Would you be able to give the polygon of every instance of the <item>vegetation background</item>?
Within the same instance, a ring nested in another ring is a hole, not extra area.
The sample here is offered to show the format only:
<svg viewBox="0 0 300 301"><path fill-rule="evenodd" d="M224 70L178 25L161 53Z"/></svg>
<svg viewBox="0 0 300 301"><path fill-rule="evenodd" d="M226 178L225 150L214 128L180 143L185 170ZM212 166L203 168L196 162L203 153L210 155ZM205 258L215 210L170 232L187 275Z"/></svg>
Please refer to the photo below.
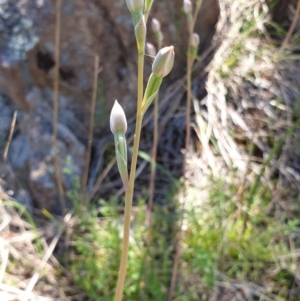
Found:
<svg viewBox="0 0 300 301"><path fill-rule="evenodd" d="M148 212L147 207L153 126L152 111L145 117L138 170L129 257L124 300L167 300L183 201L185 205L179 267L173 300L257 300L300 301L299 262L300 247L299 200L300 165L300 104L299 21L300 1L240 0L204 1L195 30L202 37L199 57L193 70L192 138L186 173L182 175L182 166L185 131L185 82L186 26L181 1L154 1L153 15L161 21L166 43L175 45L176 63L174 70L162 88L159 103L159 140L154 204L153 213ZM114 160L113 136L109 133L108 116L113 100L117 97L126 111L129 125L128 141L132 140L135 104L135 58L133 29L129 26L130 16L123 1L64 1L60 10L55 10L56 1L0 1L0 62L0 116L1 160L0 255L0 300L113 300L119 264L122 237L123 189ZM62 215L60 192L56 184L52 134L56 123L58 136L57 142L66 210ZM62 14L60 58L58 65L54 36L57 13ZM52 102L57 70L60 75L57 122ZM91 111L95 118L93 142L87 137ZM93 91L96 98L96 110L90 110ZM82 180L87 165L89 169L86 183ZM183 191L182 176L187 178L187 188ZM147 59L146 74L150 71L151 59ZM89 144L91 148L90 162L86 163ZM93 90L94 72L99 77ZM149 41L156 43L149 29ZM100 63L94 65L95 56L99 57ZM152 213L152 224L147 223Z"/></svg>

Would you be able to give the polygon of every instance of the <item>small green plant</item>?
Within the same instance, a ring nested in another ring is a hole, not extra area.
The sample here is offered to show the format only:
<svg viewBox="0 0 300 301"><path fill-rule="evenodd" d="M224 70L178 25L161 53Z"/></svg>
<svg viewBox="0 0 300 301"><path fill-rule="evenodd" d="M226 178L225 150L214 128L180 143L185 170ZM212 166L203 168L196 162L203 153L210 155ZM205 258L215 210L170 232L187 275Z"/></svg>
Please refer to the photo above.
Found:
<svg viewBox="0 0 300 301"><path fill-rule="evenodd" d="M70 258L70 270L77 286L92 300L113 300L115 293L115 286L118 276L118 267L121 256L120 247L122 240L122 221L116 199L108 202L102 201L97 204L90 204L84 207L77 206L75 212L76 218L71 237L73 248ZM171 230L172 221L176 213L168 206L154 210L152 232L152 245L146 245L145 241L148 234L148 229L145 225L146 212L145 201L140 201L137 206L132 209L134 213L131 225L131 231L135 233L129 237L131 242L129 246L127 275L123 294L125 300L155 300L162 301L166 300L170 277L172 246L171 240L174 234Z"/></svg>
<svg viewBox="0 0 300 301"><path fill-rule="evenodd" d="M70 267L76 283L92 300L112 300L115 294L115 286L118 276L118 272L119 261L121 257L120 246L122 240L121 233L122 224L117 207L116 201L111 200L109 206L105 201L100 201L101 210L94 205L89 205L86 207L80 207L80 216L78 213L75 227L73 232L72 239L74 242L74 252ZM136 286L136 280L139 274L141 259L140 255L143 250L143 238L145 230L143 226L143 221L145 214L142 205L136 209L137 213L135 217L134 224L136 228L134 241L130 246L128 259L129 263L128 270L129 277L124 292L126 298L131 298L135 294Z"/></svg>

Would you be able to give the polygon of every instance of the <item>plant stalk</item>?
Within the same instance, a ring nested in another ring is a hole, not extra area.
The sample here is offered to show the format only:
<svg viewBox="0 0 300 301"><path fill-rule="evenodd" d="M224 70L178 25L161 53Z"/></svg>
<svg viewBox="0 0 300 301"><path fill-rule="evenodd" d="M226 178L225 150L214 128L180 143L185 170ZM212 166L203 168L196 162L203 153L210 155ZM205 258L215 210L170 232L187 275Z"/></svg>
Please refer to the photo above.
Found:
<svg viewBox="0 0 300 301"><path fill-rule="evenodd" d="M158 92L154 100L154 118L153 116L154 122L153 140L152 153L152 158L151 165L150 178L149 191L148 212L148 218L149 232L148 243L150 246L151 236L151 231L152 215L153 203L155 187L156 169L157 162L156 161L157 157L158 135L158 122L159 116L158 118L159 110L159 94ZM163 37L161 32L160 32L156 34L157 39L157 43L158 49L162 49L162 41Z"/></svg>
<svg viewBox="0 0 300 301"><path fill-rule="evenodd" d="M95 115L95 111L97 96L98 75L99 73L99 56L96 55L94 58L94 69L93 88L92 97L90 111L90 121L89 125L88 142L86 153L85 164L84 172L82 182L81 201L81 205L86 202L85 197L85 195L87 184L89 170L91 157L91 153L93 140L94 122Z"/></svg>
<svg viewBox="0 0 300 301"><path fill-rule="evenodd" d="M151 227L151 218L153 206L154 193L155 187L155 183L156 163L157 152L158 138L158 94L157 94L154 100L154 125L153 138L152 155L151 166L150 183L149 192L150 190L148 206L149 214L149 227Z"/></svg>
<svg viewBox="0 0 300 301"><path fill-rule="evenodd" d="M125 193L125 204L124 223L123 242L121 260L118 278L115 301L121 301L122 299L128 258L129 241L132 203L134 190L135 176L138 155L140 139L141 130L142 126L142 112L143 90L143 80L144 58L144 47L138 51L138 90L137 99L138 97L137 106L136 124L133 150L130 173L129 184L127 189Z"/></svg>
<svg viewBox="0 0 300 301"><path fill-rule="evenodd" d="M188 147L189 147L191 131L190 125L191 105L191 80L192 68L194 59L192 57L188 57L187 62L187 79L186 77L187 85L187 95L186 114L186 132L184 160L183 169L183 175L185 178L185 171L186 171Z"/></svg>
<svg viewBox="0 0 300 301"><path fill-rule="evenodd" d="M58 107L59 97L59 79L60 57L60 42L61 20L61 0L56 0L56 9L55 16L56 14L55 35L55 61L56 63L54 69L53 97L53 118L52 123L53 131L52 135L53 145L53 150L54 154L53 154L55 174L60 201L61 209L62 214L64 214L66 209L64 191L59 156L59 152L57 140L57 133L58 113L59 105Z"/></svg>
<svg viewBox="0 0 300 301"><path fill-rule="evenodd" d="M190 126L191 104L191 82L192 68L194 60L193 58L189 56L190 50L190 45L188 51L186 80L187 84L187 92L186 115L186 127L185 148L183 164L183 177L184 181L183 188L183 193L184 199L186 196L186 180L185 176L187 164L187 157L190 140ZM185 198L182 203L181 210L180 218L179 227L173 264L171 279L169 291L168 296L168 301L172 301L175 288L176 281L179 262L181 249L182 229L183 222L184 218L185 206Z"/></svg>

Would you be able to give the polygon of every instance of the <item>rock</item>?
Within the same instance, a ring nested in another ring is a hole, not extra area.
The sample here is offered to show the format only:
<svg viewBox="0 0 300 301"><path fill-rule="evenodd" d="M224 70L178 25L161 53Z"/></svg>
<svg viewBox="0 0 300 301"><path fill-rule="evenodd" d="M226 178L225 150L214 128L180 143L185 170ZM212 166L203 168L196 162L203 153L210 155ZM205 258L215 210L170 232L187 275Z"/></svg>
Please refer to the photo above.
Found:
<svg viewBox="0 0 300 301"><path fill-rule="evenodd" d="M23 206L24 206L27 211L32 214L34 206L33 205L33 201L31 196L27 190L21 189L20 190L13 194L12 197L19 203Z"/></svg>
<svg viewBox="0 0 300 301"><path fill-rule="evenodd" d="M2 0L0 3L0 56L0 90L11 99L18 104L21 109L25 109L24 97L29 77L25 70L28 69L27 57L28 51L34 47L38 41L38 37L33 33L33 21L23 5L19 5L18 1L13 2L6 0Z"/></svg>
<svg viewBox="0 0 300 301"><path fill-rule="evenodd" d="M94 58L97 54L100 58L97 105L95 115L95 136L100 137L109 133L109 112L116 98L125 110L128 118L133 116L136 106L136 45L131 18L124 1L98 0L63 0L61 8L61 24L59 106L58 138L59 156L63 174L63 184L66 191L74 189L74 180L82 176L84 166L85 150L93 81ZM0 89L10 100L10 106L14 105L19 109L18 120L18 129L12 142L9 158L14 171L21 180L21 186L29 190L37 207L44 208L53 212L57 212L58 194L54 173L52 139L52 120L54 67L57 63L54 58L55 47L54 38L56 20L55 13L56 0L28 0L16 1L0 0ZM182 0L160 0L155 2L150 17L154 16L161 21L165 45L175 44L176 59L173 71L164 81L165 86L176 79L183 76L183 72L187 42L187 32L185 16L181 10ZM218 0L204 0L195 31L200 33L203 51L209 44L219 15ZM6 132L11 112L6 111L3 126ZM146 58L146 73L150 74L151 62ZM149 41L155 42L153 35L149 29Z"/></svg>
<svg viewBox="0 0 300 301"><path fill-rule="evenodd" d="M23 134L20 134L15 137L12 141L10 145L8 156L11 167L15 170L23 170L23 169L28 163L30 156L30 145L28 140L28 136Z"/></svg>
<svg viewBox="0 0 300 301"><path fill-rule="evenodd" d="M16 191L29 190L35 206L41 209L44 208L53 213L60 214L60 209L55 174L53 154L52 121L52 109L49 103L52 98L52 93L43 93L39 88L35 88L27 95L26 100L30 107L29 111L18 114L18 128L9 148L8 159L8 165L5 174L5 178L10 187L9 190ZM75 129L71 130L68 125L75 127L76 123L72 114L63 108L68 105L68 100L62 97L60 97L61 103L62 113L57 124L59 157L62 175L63 185L66 191L70 191L78 188L78 180L82 175L85 162L85 147L77 138L74 133ZM9 131L10 122L7 122L6 131ZM22 192L20 198L24 199ZM13 198L18 198L14 194Z"/></svg>
<svg viewBox="0 0 300 301"><path fill-rule="evenodd" d="M29 189L38 207L47 209L51 212L59 213L58 198L58 193L55 176L53 143L52 132L52 109L47 102L41 98L42 95L40 89L34 89L26 98L32 109L24 117L24 122L23 127L27 133L30 143L30 154ZM75 181L82 175L85 161L85 146L80 142L72 131L63 123L59 122L57 126L58 136L58 143L57 141L63 184L66 191L75 189ZM68 120L61 118L63 122ZM69 103L65 102L66 106Z"/></svg>
<svg viewBox="0 0 300 301"><path fill-rule="evenodd" d="M101 72L99 76L99 83L102 87L101 120L98 120L101 131L108 131L108 112L116 98L125 107L127 116L132 116L136 106L135 102L136 94L136 47L131 18L124 1L99 0L78 1L66 0L61 3L61 45L60 90L62 94L72 98L73 109L86 127L88 120L88 111L90 104L93 74L93 59L96 54L100 56L100 62ZM24 97L34 85L43 89L52 89L53 83L53 69L56 63L54 60L55 0L41 1L26 1L8 5L8 0L0 5L4 15L9 13L11 18L16 20L15 28L25 36L21 55L13 53L10 58L1 61L0 89L5 93L24 110L29 106ZM155 1L150 17L154 16L161 21L165 45L176 45L176 64L169 80L182 75L182 66L187 40L186 20L181 8L182 0L174 0L171 6L169 1ZM214 28L218 18L219 12L217 0L204 0L195 30L201 35L201 45L207 47L214 32ZM18 39L18 35L11 37L8 32L5 40ZM15 59L23 57L27 49L27 62ZM149 38L154 42L153 36L149 29ZM15 60L13 65L4 62ZM8 81L12 85L7 85ZM4 23L4 27L8 25Z"/></svg>
<svg viewBox="0 0 300 301"><path fill-rule="evenodd" d="M34 47L38 40L38 37L33 34L32 29L32 21L29 15L27 15L25 10L15 3L7 0L2 0L0 3L1 7L0 18L0 30L2 38L0 44L0 55L1 61L9 65L19 61L25 59L28 51Z"/></svg>
<svg viewBox="0 0 300 301"><path fill-rule="evenodd" d="M7 99L4 95L0 93L0 152L1 158L3 155L3 151L5 147L7 140L8 135L10 128L13 114L12 109L8 106Z"/></svg>

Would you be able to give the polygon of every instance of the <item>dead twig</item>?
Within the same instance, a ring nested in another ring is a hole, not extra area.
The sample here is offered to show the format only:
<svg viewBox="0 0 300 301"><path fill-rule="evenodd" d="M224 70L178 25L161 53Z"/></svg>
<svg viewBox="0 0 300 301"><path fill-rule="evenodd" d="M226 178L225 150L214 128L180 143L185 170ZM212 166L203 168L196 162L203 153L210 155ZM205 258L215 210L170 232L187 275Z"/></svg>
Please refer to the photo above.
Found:
<svg viewBox="0 0 300 301"><path fill-rule="evenodd" d="M95 110L97 95L98 73L99 75L99 56L95 56L94 61L94 70L93 89L92 98L90 110L90 122L89 127L88 142L86 154L85 167L82 182L81 203L83 202L86 190L88 176L90 161L93 138L94 122Z"/></svg>
<svg viewBox="0 0 300 301"><path fill-rule="evenodd" d="M17 116L17 111L15 111L13 115L13 117L11 123L10 130L7 141L4 151L3 156L3 160L4 164L6 162L9 149L13 134L16 122Z"/></svg>
<svg viewBox="0 0 300 301"><path fill-rule="evenodd" d="M289 42L290 39L295 29L296 25L298 21L300 10L300 0L298 0L296 11L291 25L285 38L280 48L280 51L284 49Z"/></svg>
<svg viewBox="0 0 300 301"><path fill-rule="evenodd" d="M53 105L53 139L54 161L55 173L57 185L61 203L61 209L63 213L65 210L65 202L64 191L62 181L60 165L59 158L57 142L57 134L58 112L58 103L59 83L59 79L60 57L60 41L61 19L61 0L56 0L56 14L55 37L55 65L54 70Z"/></svg>
<svg viewBox="0 0 300 301"><path fill-rule="evenodd" d="M26 289L26 290L21 299L25 301L29 300L31 294L33 289L37 282L40 276L41 272L47 263L49 259L53 253L54 249L56 246L63 232L64 228L68 223L70 220L72 215L69 212L64 218L64 224L59 231L55 236L52 241L42 260L37 269L35 273L31 279Z"/></svg>

